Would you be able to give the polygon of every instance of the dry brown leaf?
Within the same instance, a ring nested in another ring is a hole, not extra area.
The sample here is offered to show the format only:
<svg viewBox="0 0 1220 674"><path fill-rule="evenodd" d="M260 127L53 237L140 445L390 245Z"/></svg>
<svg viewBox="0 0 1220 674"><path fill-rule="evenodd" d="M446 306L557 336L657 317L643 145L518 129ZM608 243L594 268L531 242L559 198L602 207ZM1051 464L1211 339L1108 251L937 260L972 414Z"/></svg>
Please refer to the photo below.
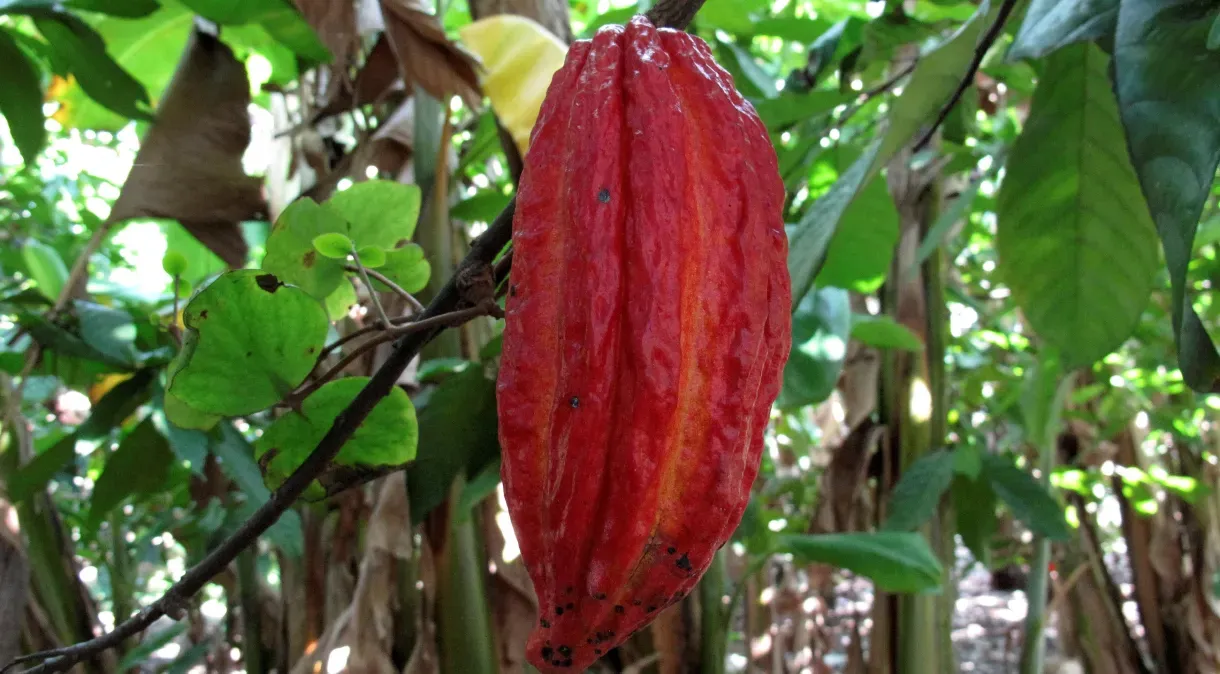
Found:
<svg viewBox="0 0 1220 674"><path fill-rule="evenodd" d="M335 91L333 96L327 97L327 104L315 114L313 120L315 124L319 121L355 108L378 102L395 88L396 82L401 86L400 73L394 52L387 37L383 34L377 41L357 73L351 86Z"/></svg>
<svg viewBox="0 0 1220 674"><path fill-rule="evenodd" d="M107 222L111 224L138 217L178 219L188 231L232 267L244 266L248 250L239 225L240 221L264 218L267 208L261 192L261 180L245 174L241 159L251 139L251 125L247 109L250 103L250 87L244 66L228 47L214 37L196 30L187 44L184 55L162 101L157 117L147 134Z"/></svg>
<svg viewBox="0 0 1220 674"><path fill-rule="evenodd" d="M461 96L469 107L478 107L482 97L476 70L477 59L449 40L436 18L413 0L380 0L386 35L397 59L401 75L408 85L417 84L435 98L445 100L454 95Z"/></svg>
<svg viewBox="0 0 1220 674"><path fill-rule="evenodd" d="M331 73L336 79L332 84L349 85L345 80L354 55L359 45L355 4L358 0L295 0L296 6L307 23L312 27L334 58L331 64Z"/></svg>

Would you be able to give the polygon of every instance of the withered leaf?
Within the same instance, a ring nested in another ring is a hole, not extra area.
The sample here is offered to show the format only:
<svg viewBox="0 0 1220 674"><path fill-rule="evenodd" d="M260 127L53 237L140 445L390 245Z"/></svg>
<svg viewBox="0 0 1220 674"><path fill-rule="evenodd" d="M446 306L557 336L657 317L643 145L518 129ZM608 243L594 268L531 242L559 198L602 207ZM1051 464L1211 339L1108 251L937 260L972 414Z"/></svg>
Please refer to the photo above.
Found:
<svg viewBox="0 0 1220 674"><path fill-rule="evenodd" d="M482 97L476 70L477 60L470 54L449 40L437 19L414 0L380 0L385 27L385 31L397 60L402 77L409 85L417 84L434 97L442 100L454 95L461 96L470 107L477 107Z"/></svg>
<svg viewBox="0 0 1220 674"><path fill-rule="evenodd" d="M244 65L215 37L195 29L160 106L155 121L147 133L109 218L110 223L141 217L178 219L190 233L231 266L244 266L248 250L239 222L266 217L266 205L261 192L261 180L245 174L241 159L252 137L249 115L250 86Z"/></svg>

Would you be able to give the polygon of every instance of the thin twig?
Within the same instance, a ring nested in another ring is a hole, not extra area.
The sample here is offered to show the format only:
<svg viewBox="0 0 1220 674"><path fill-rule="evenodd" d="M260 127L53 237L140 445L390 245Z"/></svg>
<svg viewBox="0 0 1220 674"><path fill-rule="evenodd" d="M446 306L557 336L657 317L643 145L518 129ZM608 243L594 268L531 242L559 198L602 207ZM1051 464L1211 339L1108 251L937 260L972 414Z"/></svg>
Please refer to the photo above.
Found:
<svg viewBox="0 0 1220 674"><path fill-rule="evenodd" d="M1015 7L1016 0L1004 0L999 10L996 20L984 35L980 43L976 46L970 66L953 94L943 107L932 125L913 146L912 152L918 152L926 146L939 128L943 124L954 107L973 81L984 57L996 40Z"/></svg>
<svg viewBox="0 0 1220 674"><path fill-rule="evenodd" d="M458 325L478 316L493 315L498 308L492 302L473 307L459 310L426 319L411 321L401 325L396 325L364 343L347 355L325 373L290 397L295 401L303 400L338 375L353 362L381 344L389 342L411 333L436 327L450 327Z"/></svg>
<svg viewBox="0 0 1220 674"><path fill-rule="evenodd" d="M836 129L842 128L850 118L874 98L887 92L913 71L918 63L918 59L905 66L890 78L878 85L862 93L853 105L844 112L831 128Z"/></svg>
<svg viewBox="0 0 1220 674"><path fill-rule="evenodd" d="M364 273L389 287L394 292L410 304L416 314L423 312L425 308L417 299L400 286L383 274L373 269L363 268ZM359 273L362 269L352 265L348 265L344 267L347 271ZM369 287L370 292L375 292L375 288Z"/></svg>
<svg viewBox="0 0 1220 674"><path fill-rule="evenodd" d="M43 663L25 672L29 674L65 671L81 660L118 645L146 629L162 616L181 619L189 599L277 521L327 467L380 401L395 388L401 374L422 348L456 319L449 317L443 322L427 328L423 322L468 307L470 303L458 288L458 278L468 278L477 270L486 270L509 242L516 205L514 197L486 231L472 242L470 251L419 318L420 329L401 336L388 357L346 409L337 416L328 431L305 460L235 532L225 539L154 602L104 635L81 643L19 657L0 670L2 674L18 664L36 661ZM660 0L647 15L656 25L684 28L705 0Z"/></svg>

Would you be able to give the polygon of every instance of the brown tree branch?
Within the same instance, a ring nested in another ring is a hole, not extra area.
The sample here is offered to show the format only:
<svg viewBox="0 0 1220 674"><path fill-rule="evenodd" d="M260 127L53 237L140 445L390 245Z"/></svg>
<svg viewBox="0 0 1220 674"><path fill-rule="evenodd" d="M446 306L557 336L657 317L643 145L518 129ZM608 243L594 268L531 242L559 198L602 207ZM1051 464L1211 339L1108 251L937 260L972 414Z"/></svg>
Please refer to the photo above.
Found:
<svg viewBox="0 0 1220 674"><path fill-rule="evenodd" d="M929 143L936 132L945 121L952 110L973 81L984 57L996 40L1015 7L1016 0L1003 0L995 21L985 34L976 48L970 65L954 93L942 108L934 122L913 146L912 152L919 152Z"/></svg>
<svg viewBox="0 0 1220 674"><path fill-rule="evenodd" d="M38 661L43 663L27 671L27 674L65 671L85 658L115 646L143 631L163 615L179 620L184 614L188 600L278 520L326 468L379 402L393 390L401 374L421 348L449 325L449 320L402 336L387 359L346 409L337 416L330 429L306 459L250 518L177 581L164 595L107 634L75 645L26 655L13 661L0 670L3 674L19 664ZM509 241L515 209L515 197L496 218L488 230L473 241L469 253L418 319L420 323L477 304L468 300L459 289L458 281L486 272ZM684 29L705 0L661 0L647 14L655 25Z"/></svg>

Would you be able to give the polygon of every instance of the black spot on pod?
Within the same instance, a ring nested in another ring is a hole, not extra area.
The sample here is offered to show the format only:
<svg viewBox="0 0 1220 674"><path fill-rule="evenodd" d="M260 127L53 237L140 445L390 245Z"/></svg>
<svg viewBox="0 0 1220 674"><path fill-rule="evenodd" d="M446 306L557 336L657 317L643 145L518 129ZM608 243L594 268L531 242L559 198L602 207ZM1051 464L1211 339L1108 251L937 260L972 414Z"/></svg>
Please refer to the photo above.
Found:
<svg viewBox="0 0 1220 674"><path fill-rule="evenodd" d="M558 615L562 615L565 609L561 606L557 606L555 610L557 616Z"/></svg>
<svg viewBox="0 0 1220 674"><path fill-rule="evenodd" d="M609 203L610 199L610 193L608 188L602 188L598 194L598 200L602 203Z"/></svg>
<svg viewBox="0 0 1220 674"><path fill-rule="evenodd" d="M550 647L543 647L540 652L541 652L541 656L545 659L550 660L554 650Z"/></svg>
<svg viewBox="0 0 1220 674"><path fill-rule="evenodd" d="M692 566L688 557L685 553L675 562L678 568L684 571L692 571Z"/></svg>
<svg viewBox="0 0 1220 674"><path fill-rule="evenodd" d="M540 623L543 628L549 628L552 626L551 625L549 621L545 619L540 619Z"/></svg>
<svg viewBox="0 0 1220 674"><path fill-rule="evenodd" d="M574 603L569 603L564 607L568 610L574 610Z"/></svg>
<svg viewBox="0 0 1220 674"><path fill-rule="evenodd" d="M570 400L570 404L572 408L579 408L580 404L579 398L576 396L572 396Z"/></svg>
<svg viewBox="0 0 1220 674"><path fill-rule="evenodd" d="M625 612L625 608L621 605L615 605L614 609L615 613L620 614L626 613Z"/></svg>
<svg viewBox="0 0 1220 674"><path fill-rule="evenodd" d="M563 657L567 658L571 656L571 648L565 645L558 646L558 651Z"/></svg>
<svg viewBox="0 0 1220 674"><path fill-rule="evenodd" d="M670 546L667 550L668 554L675 554L677 549L675 548L677 547Z"/></svg>
<svg viewBox="0 0 1220 674"><path fill-rule="evenodd" d="M607 595L603 593L597 593L595 594L594 595L594 599L599 601L607 599Z"/></svg>

